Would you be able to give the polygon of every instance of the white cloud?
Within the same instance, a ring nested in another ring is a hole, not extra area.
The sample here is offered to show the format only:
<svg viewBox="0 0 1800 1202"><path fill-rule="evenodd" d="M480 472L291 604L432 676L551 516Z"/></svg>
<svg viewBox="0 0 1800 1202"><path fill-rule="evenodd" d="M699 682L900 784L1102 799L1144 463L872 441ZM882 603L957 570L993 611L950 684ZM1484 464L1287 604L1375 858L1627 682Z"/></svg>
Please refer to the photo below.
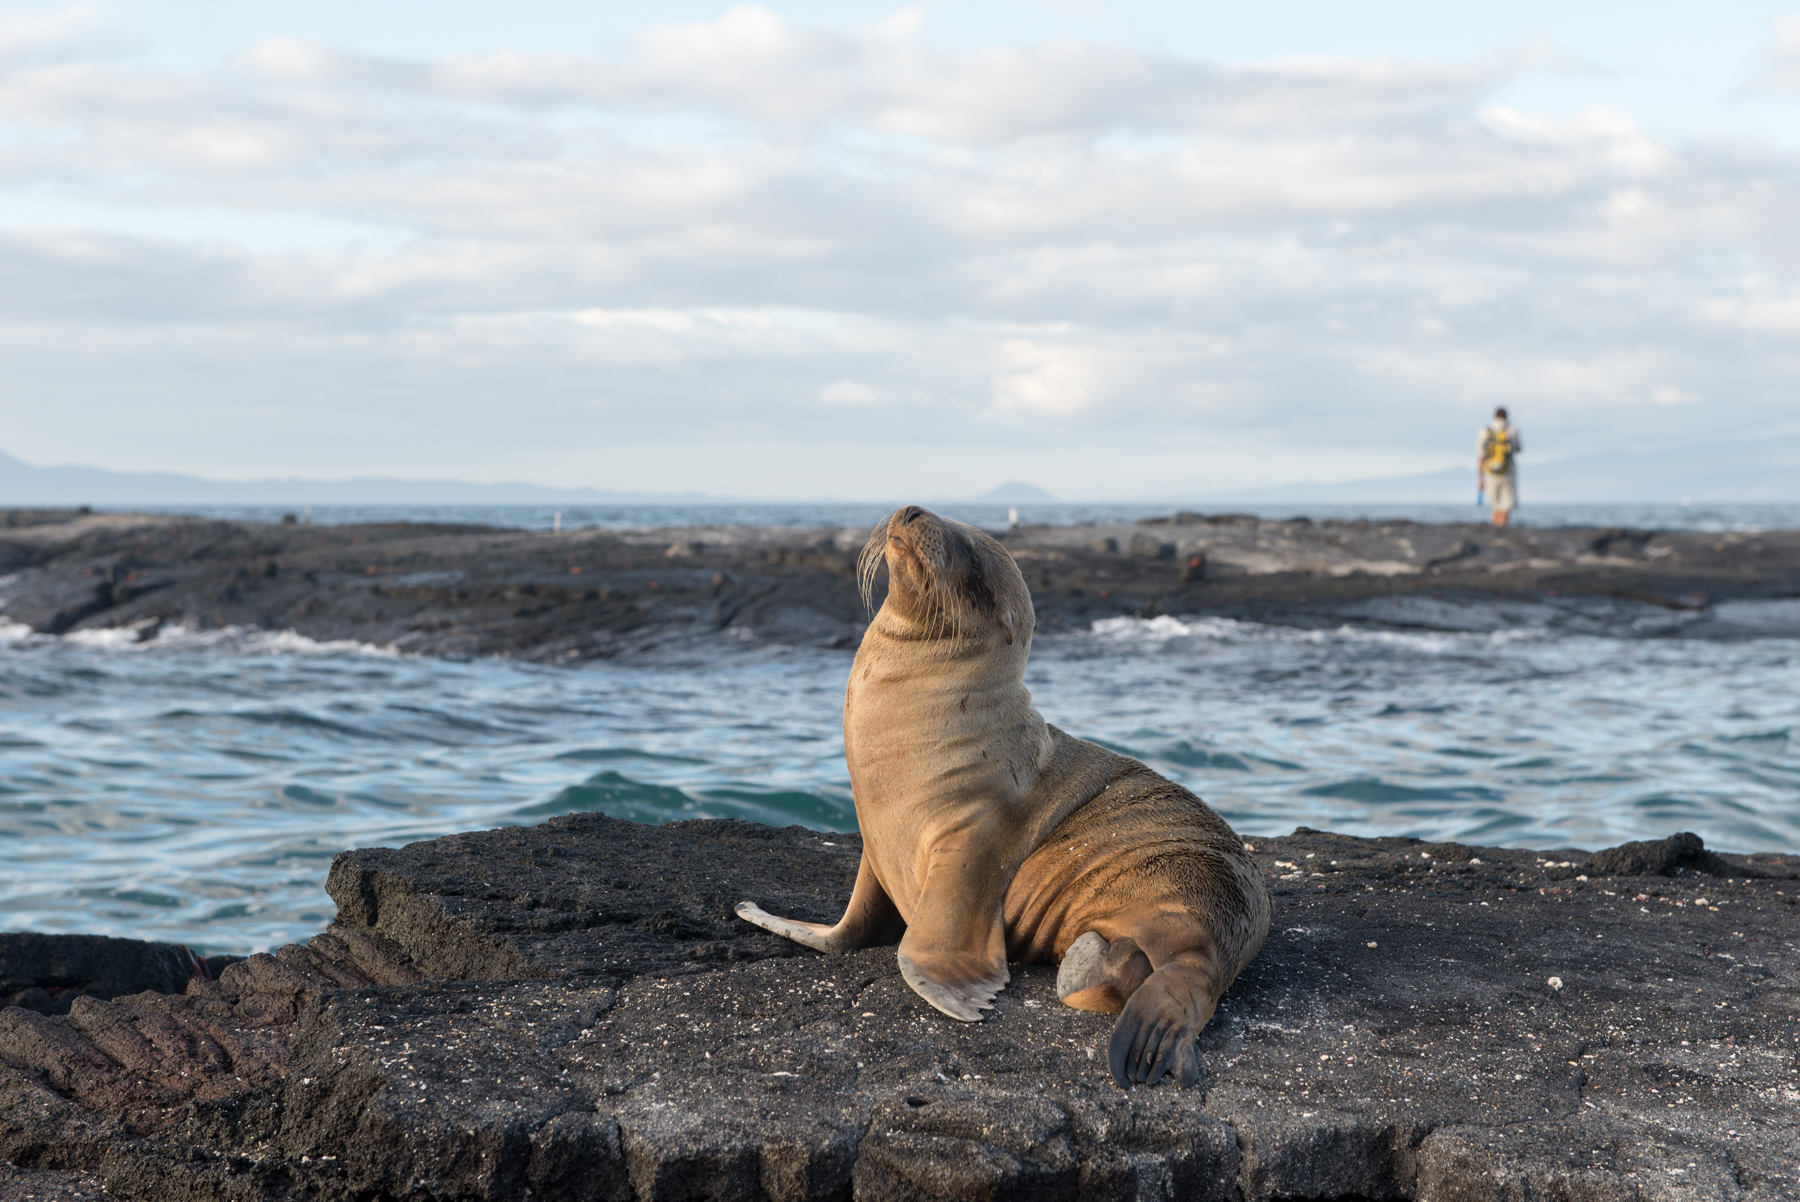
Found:
<svg viewBox="0 0 1800 1202"><path fill-rule="evenodd" d="M838 380L821 389L818 395L820 400L831 405L865 406L875 404L879 399L873 388L862 382L846 378Z"/></svg>
<svg viewBox="0 0 1800 1202"><path fill-rule="evenodd" d="M1649 399L1652 404L1660 406L1672 406L1693 405L1701 403L1702 399L1699 395L1669 384L1659 384L1650 389Z"/></svg>
<svg viewBox="0 0 1800 1202"><path fill-rule="evenodd" d="M1700 315L1713 322L1753 333L1800 334L1800 296L1775 297L1763 296L1708 300L1700 306Z"/></svg>
<svg viewBox="0 0 1800 1202"><path fill-rule="evenodd" d="M1570 117L1551 118L1525 114L1500 106L1488 106L1481 111L1482 122L1506 138L1556 148L1577 151L1598 158L1631 175L1651 175L1670 168L1675 161L1671 152L1648 136L1628 114L1610 107L1595 107Z"/></svg>
<svg viewBox="0 0 1800 1202"><path fill-rule="evenodd" d="M1000 368L993 380L994 405L1003 414L1068 416L1080 413L1098 401L1105 382L1103 366L1090 348L1054 344L1030 339L1010 339L999 347Z"/></svg>
<svg viewBox="0 0 1800 1202"><path fill-rule="evenodd" d="M117 52L131 43L109 24L101 7L92 3L72 3L46 9L8 8L0 11L0 70L15 69L22 64L60 61L79 56Z"/></svg>
<svg viewBox="0 0 1800 1202"><path fill-rule="evenodd" d="M1777 91L1800 91L1800 14L1776 22L1774 41L1767 55L1758 82L1762 88Z"/></svg>
<svg viewBox="0 0 1800 1202"><path fill-rule="evenodd" d="M1113 491L1134 487L1133 458L1151 436L1199 480L1218 478L1227 446L1285 462L1229 466L1270 477L1342 461L1341 447L1388 446L1383 463L1433 463L1496 400L1534 416L1534 446L1603 444L1624 406L1652 439L1679 443L1703 395L1708 419L1754 431L1782 410L1793 374L1800 156L1765 144L1669 143L1616 107L1545 116L1493 98L1539 60L1532 51L1454 63L1315 58L1232 65L1073 40L963 52L932 45L913 14L864 28L811 29L762 8L738 7L711 21L644 28L619 55L508 51L408 61L287 37L262 39L211 71L174 70L127 58L94 9L0 16L0 345L11 397L50 398L100 417L77 430L39 405L10 418L9 451L42 459L159 467L196 452L179 422L139 422L146 404L203 406L223 446L257 446L273 472L318 472L344 445L307 421L322 412L392 434L384 456L414 456L423 475L461 454L471 462L630 442L889 443L926 423L945 441L1054 456L1070 447L1118 467ZM500 396L521 419L498 430L486 410ZM752 481L669 481L752 492ZM86 355L79 371L60 367L51 349Z"/></svg>

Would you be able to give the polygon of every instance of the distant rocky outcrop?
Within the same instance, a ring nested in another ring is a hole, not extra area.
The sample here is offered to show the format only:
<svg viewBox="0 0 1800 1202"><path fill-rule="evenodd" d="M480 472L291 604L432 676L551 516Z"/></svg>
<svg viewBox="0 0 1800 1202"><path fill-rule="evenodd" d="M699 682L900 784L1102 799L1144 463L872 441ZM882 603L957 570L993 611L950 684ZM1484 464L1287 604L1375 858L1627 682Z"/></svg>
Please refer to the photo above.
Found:
<svg viewBox="0 0 1800 1202"><path fill-rule="evenodd" d="M1036 485L1020 481L1009 481L971 499L976 502L1007 504L1055 504L1057 499L1048 491Z"/></svg>
<svg viewBox="0 0 1800 1202"><path fill-rule="evenodd" d="M540 532L401 522L352 526L214 521L159 515L0 510L0 620L54 635L105 629L152 641L172 628L291 630L318 640L351 640L432 655L497 654L554 663L776 643L854 648L867 620L853 568L867 531L734 526ZM1184 513L1132 525L1024 526L997 533L1020 562L1044 633L1085 630L1105 618L1211 615L1303 626L1356 625L1455 630L1492 618L1491 602L1507 601L1511 620L1628 637L1800 634L1800 531L1717 534L1260 519L1246 515ZM1756 598L1776 604L1729 613L1720 603Z"/></svg>

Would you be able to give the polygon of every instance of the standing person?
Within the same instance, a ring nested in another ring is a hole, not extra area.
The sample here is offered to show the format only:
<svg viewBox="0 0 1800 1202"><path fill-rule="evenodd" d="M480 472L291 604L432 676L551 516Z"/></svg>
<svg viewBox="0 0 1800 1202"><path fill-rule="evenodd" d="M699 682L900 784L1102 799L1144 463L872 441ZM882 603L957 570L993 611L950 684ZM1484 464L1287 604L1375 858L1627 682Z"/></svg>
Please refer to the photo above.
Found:
<svg viewBox="0 0 1800 1202"><path fill-rule="evenodd" d="M1511 510L1517 505L1516 458L1523 450L1518 429L1510 423L1506 408L1496 408L1492 422L1480 431L1478 446L1478 469L1480 485L1490 507L1493 526L1502 527L1508 525Z"/></svg>

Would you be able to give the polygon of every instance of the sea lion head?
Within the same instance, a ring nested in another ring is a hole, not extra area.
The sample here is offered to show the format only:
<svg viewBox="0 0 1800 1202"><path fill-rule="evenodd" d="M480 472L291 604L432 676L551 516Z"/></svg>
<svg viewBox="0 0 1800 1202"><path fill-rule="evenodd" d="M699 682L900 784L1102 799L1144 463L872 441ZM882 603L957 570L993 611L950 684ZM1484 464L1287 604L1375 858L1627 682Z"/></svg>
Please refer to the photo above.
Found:
<svg viewBox="0 0 1800 1202"><path fill-rule="evenodd" d="M865 604L872 605L875 576L884 562L889 570L889 591L882 611L899 620L903 629L915 638L963 640L999 639L1006 645L1026 649L1036 621L1028 588L1011 554L991 536L967 524L945 519L914 504L895 511L876 525L858 560L859 580Z"/></svg>

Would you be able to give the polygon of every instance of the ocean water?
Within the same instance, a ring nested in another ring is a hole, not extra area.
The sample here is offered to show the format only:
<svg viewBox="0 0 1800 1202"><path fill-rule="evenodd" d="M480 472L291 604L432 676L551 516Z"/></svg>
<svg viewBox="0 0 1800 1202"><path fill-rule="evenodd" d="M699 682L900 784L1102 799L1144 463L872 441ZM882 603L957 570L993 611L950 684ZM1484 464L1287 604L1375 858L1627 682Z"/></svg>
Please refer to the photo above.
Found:
<svg viewBox="0 0 1800 1202"><path fill-rule="evenodd" d="M899 503L744 503L722 502L591 506L519 505L339 505L305 508L260 505L142 506L139 511L181 513L220 519L278 521L289 514L322 524L411 521L476 524L547 531L559 520L563 529L664 527L743 524L792 527L868 528ZM1472 504L1393 503L1257 505L1225 502L1045 503L930 502L938 513L985 528L1005 528L1015 513L1020 522L1049 524L1130 523L1187 508L1203 513L1242 512L1273 519L1402 520L1437 523L1484 522L1488 514ZM1715 532L1800 528L1800 503L1596 504L1550 503L1524 506L1514 514L1514 524L1529 527L1622 527Z"/></svg>
<svg viewBox="0 0 1800 1202"><path fill-rule="evenodd" d="M843 830L855 825L838 721L850 653L748 642L691 660L559 668L492 659L447 662L266 632L169 633L146 645L103 634L42 638L13 626L0 635L0 929L100 933L183 942L207 952L249 952L312 935L333 917L322 883L334 853L592 809L647 822L715 815ZM1543 848L1600 846L1694 829L1719 850L1800 850L1800 602L1735 603L1736 638L1588 634L1509 609L1475 606L1436 615L1440 633L1351 626L1309 631L1221 619L1105 619L1088 632L1038 640L1027 681L1048 720L1142 759L1206 797L1247 837L1287 833L1296 826Z"/></svg>

